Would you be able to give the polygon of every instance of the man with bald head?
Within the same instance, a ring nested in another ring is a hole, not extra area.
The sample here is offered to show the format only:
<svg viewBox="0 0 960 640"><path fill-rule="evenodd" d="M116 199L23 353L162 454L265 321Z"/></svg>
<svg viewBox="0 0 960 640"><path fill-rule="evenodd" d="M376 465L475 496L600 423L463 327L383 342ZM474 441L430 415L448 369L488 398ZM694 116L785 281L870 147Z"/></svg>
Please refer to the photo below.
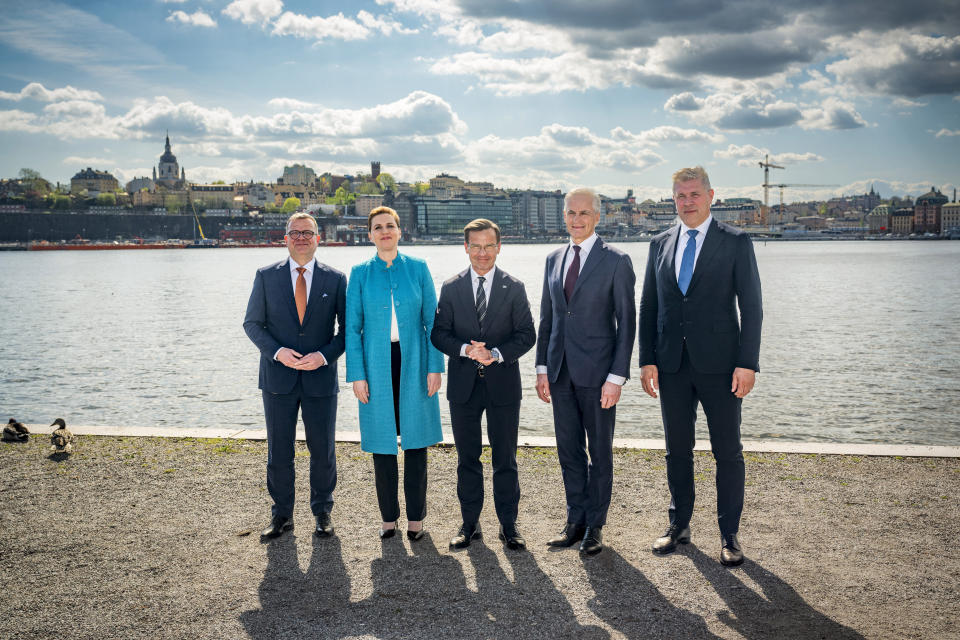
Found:
<svg viewBox="0 0 960 640"><path fill-rule="evenodd" d="M616 405L620 398L621 388L628 378L635 331L635 276L629 255L601 241L594 230L601 214L601 199L592 189L580 188L567 193L564 202L564 218L571 241L547 256L540 312L540 322L536 354L537 394L545 402L552 402L557 449L562 472L567 506L566 523L559 535L548 542L551 547L569 547L579 541L581 554L593 555L603 550L601 528L605 525L612 491L613 477L612 450Z"/></svg>

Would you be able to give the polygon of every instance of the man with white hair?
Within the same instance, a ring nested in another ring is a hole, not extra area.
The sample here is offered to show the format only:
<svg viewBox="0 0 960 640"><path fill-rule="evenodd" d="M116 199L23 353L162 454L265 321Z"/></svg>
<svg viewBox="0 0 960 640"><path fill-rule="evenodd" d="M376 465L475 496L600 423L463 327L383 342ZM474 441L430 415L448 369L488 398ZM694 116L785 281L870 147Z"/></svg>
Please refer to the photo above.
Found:
<svg viewBox="0 0 960 640"><path fill-rule="evenodd" d="M636 326L634 285L635 276L629 255L601 241L594 230L601 213L600 198L592 189L581 188L568 192L564 202L564 218L571 242L549 254L546 260L536 355L537 392L540 399L553 405L555 433L566 498L566 523L559 535L548 542L551 547L569 547L579 541L581 554L593 555L603 550L601 529L605 524L612 492L613 476L612 450L616 405L620 398L621 388L628 378Z"/></svg>

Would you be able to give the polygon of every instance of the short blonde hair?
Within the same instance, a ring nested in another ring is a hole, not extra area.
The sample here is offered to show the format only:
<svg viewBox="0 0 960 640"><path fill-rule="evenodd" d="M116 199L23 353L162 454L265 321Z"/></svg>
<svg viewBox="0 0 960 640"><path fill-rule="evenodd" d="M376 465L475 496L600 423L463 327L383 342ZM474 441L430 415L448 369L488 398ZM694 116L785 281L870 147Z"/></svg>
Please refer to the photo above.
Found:
<svg viewBox="0 0 960 640"><path fill-rule="evenodd" d="M398 227L400 226L400 218L395 210L386 206L380 206L371 210L368 216L368 231L372 231L372 221L374 217L383 214L388 214L392 216L396 222Z"/></svg>
<svg viewBox="0 0 960 640"><path fill-rule="evenodd" d="M693 180L699 180L706 191L711 189L710 181L706 171L703 167L698 165L692 168L683 168L677 171L673 174L672 179L674 185L678 183Z"/></svg>
<svg viewBox="0 0 960 640"><path fill-rule="evenodd" d="M316 219L310 214L306 212L298 212L291 215L288 219L286 225L285 232L289 232L292 224L295 220L302 219L306 219L310 220L315 232L320 233Z"/></svg>
<svg viewBox="0 0 960 640"><path fill-rule="evenodd" d="M571 190L564 197L563 207L564 213L567 211L567 207L570 199L575 196L582 195L590 196L592 200L592 207L594 212L597 213L601 212L602 205L600 197L595 190L587 187L582 187Z"/></svg>

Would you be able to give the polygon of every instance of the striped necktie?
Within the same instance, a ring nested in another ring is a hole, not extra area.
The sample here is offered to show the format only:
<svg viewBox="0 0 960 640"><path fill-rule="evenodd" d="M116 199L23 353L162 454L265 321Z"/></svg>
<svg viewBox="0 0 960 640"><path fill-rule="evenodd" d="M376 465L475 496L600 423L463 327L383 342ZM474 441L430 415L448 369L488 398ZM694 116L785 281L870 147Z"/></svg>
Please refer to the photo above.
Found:
<svg viewBox="0 0 960 640"><path fill-rule="evenodd" d="M476 293L476 309L478 322L482 329L487 309L487 302L484 287L485 277L479 275L478 280L478 285Z"/></svg>

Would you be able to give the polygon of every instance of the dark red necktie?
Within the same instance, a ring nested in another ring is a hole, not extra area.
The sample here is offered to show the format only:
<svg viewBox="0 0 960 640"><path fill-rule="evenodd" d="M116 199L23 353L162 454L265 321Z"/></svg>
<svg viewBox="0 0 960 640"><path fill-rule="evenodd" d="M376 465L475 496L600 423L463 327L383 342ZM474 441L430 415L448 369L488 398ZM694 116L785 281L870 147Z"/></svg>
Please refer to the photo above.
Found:
<svg viewBox="0 0 960 640"><path fill-rule="evenodd" d="M564 282L564 292L567 303L569 303L572 296L579 273L580 267L580 258L579 254L581 247L573 244L574 257L571 263Z"/></svg>

